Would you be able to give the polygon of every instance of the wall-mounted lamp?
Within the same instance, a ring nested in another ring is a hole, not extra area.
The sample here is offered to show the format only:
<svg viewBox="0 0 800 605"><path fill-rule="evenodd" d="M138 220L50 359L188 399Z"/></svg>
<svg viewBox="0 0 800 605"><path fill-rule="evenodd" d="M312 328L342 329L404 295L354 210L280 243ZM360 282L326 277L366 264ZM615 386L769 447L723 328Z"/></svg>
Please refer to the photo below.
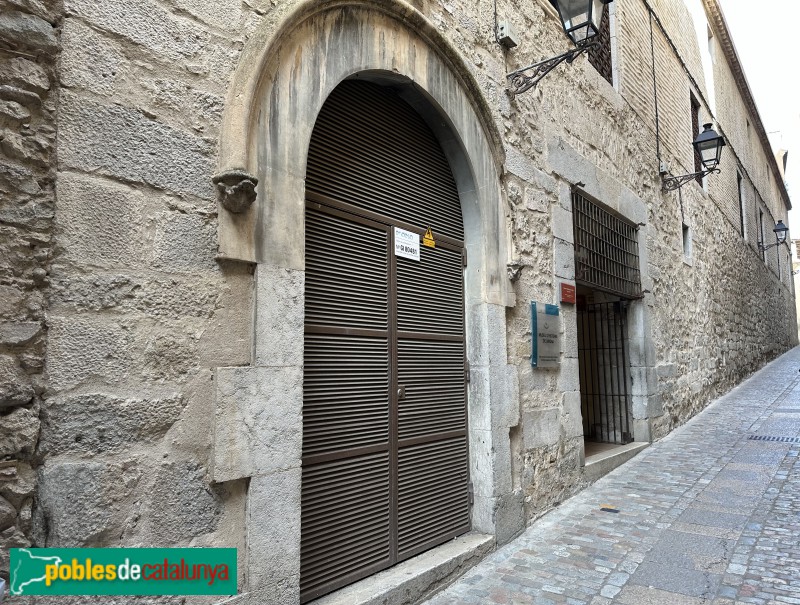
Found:
<svg viewBox="0 0 800 605"><path fill-rule="evenodd" d="M786 241L787 236L789 229L780 219L773 230L774 234L775 232L776 241L774 244L764 245L763 242L758 242L758 248L762 251L778 246Z"/></svg>
<svg viewBox="0 0 800 605"><path fill-rule="evenodd" d="M692 144L700 156L702 165L704 169L698 172L677 176L666 176L667 172L662 170L662 190L667 191L676 190L685 184L699 177L703 177L714 172L718 173L721 171L717 167L720 160L722 147L726 145L723 137L713 130L711 122L704 125L704 130L697 137Z"/></svg>
<svg viewBox="0 0 800 605"><path fill-rule="evenodd" d="M599 45L593 40L599 31L605 6L614 0L551 0L558 12L565 32L577 47L556 56L517 70L508 74L507 77L510 82L509 91L515 95L520 94L536 86L540 80L562 62L572 63L581 54Z"/></svg>

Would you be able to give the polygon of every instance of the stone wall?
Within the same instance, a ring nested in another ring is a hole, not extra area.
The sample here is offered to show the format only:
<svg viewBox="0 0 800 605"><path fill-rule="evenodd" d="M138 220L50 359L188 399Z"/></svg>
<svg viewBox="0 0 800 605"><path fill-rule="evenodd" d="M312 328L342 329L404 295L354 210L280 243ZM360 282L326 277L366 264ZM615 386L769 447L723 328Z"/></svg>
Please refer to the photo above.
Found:
<svg viewBox="0 0 800 605"><path fill-rule="evenodd" d="M30 546L36 540L32 517L36 484L36 469L40 459L36 451L40 428L40 412L46 387L44 369L47 346L46 303L53 246L53 224L55 193L55 147L58 94L55 66L61 8L59 2L39 2L35 0L2 0L0 4L0 577L8 579L8 548Z"/></svg>
<svg viewBox="0 0 800 605"><path fill-rule="evenodd" d="M62 51L59 62L57 205L54 220L55 249L49 268L47 384L41 402L41 431L37 451L39 486L33 534L37 546L208 545L242 546L245 512L245 481L214 485L208 476L214 429L214 367L250 364L253 266L216 260L216 206L211 178L216 160L216 138L223 97L241 45L238 28L253 11L236 9L239 21L226 18L231 3L108 2L66 0L61 28Z"/></svg>

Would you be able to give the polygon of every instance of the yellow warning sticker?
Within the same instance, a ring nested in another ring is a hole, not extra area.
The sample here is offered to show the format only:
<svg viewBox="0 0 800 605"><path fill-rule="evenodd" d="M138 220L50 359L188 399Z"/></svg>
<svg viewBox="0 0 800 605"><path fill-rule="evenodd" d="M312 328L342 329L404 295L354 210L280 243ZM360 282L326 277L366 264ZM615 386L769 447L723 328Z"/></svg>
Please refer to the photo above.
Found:
<svg viewBox="0 0 800 605"><path fill-rule="evenodd" d="M426 232L423 237L423 241L422 242L424 246L428 247L435 248L435 241L430 227L429 226Z"/></svg>

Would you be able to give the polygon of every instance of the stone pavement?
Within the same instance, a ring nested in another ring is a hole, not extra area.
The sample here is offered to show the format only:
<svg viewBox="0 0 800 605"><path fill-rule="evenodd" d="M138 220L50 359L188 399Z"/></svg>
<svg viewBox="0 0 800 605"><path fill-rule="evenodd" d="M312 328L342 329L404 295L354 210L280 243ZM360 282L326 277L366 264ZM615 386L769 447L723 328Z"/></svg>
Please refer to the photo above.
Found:
<svg viewBox="0 0 800 605"><path fill-rule="evenodd" d="M800 347L780 357L713 404L695 418L533 524L523 535L494 553L449 588L428 601L427 605L501 604L638 605L730 605L737 604L800 605L800 372Z"/></svg>

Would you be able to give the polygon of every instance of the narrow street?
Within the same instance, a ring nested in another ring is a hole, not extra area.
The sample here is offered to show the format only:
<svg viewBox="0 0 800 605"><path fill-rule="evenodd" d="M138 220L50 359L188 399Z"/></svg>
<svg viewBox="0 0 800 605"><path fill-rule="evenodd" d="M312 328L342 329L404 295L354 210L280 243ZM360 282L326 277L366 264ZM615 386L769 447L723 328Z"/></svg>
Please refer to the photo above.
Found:
<svg viewBox="0 0 800 605"><path fill-rule="evenodd" d="M452 586L428 601L428 605L460 605L469 603L602 605L613 603L635 605L728 605L743 603L771 605L800 604L800 372L800 348L796 348L767 366L683 426L535 523L521 536L493 554Z"/></svg>

